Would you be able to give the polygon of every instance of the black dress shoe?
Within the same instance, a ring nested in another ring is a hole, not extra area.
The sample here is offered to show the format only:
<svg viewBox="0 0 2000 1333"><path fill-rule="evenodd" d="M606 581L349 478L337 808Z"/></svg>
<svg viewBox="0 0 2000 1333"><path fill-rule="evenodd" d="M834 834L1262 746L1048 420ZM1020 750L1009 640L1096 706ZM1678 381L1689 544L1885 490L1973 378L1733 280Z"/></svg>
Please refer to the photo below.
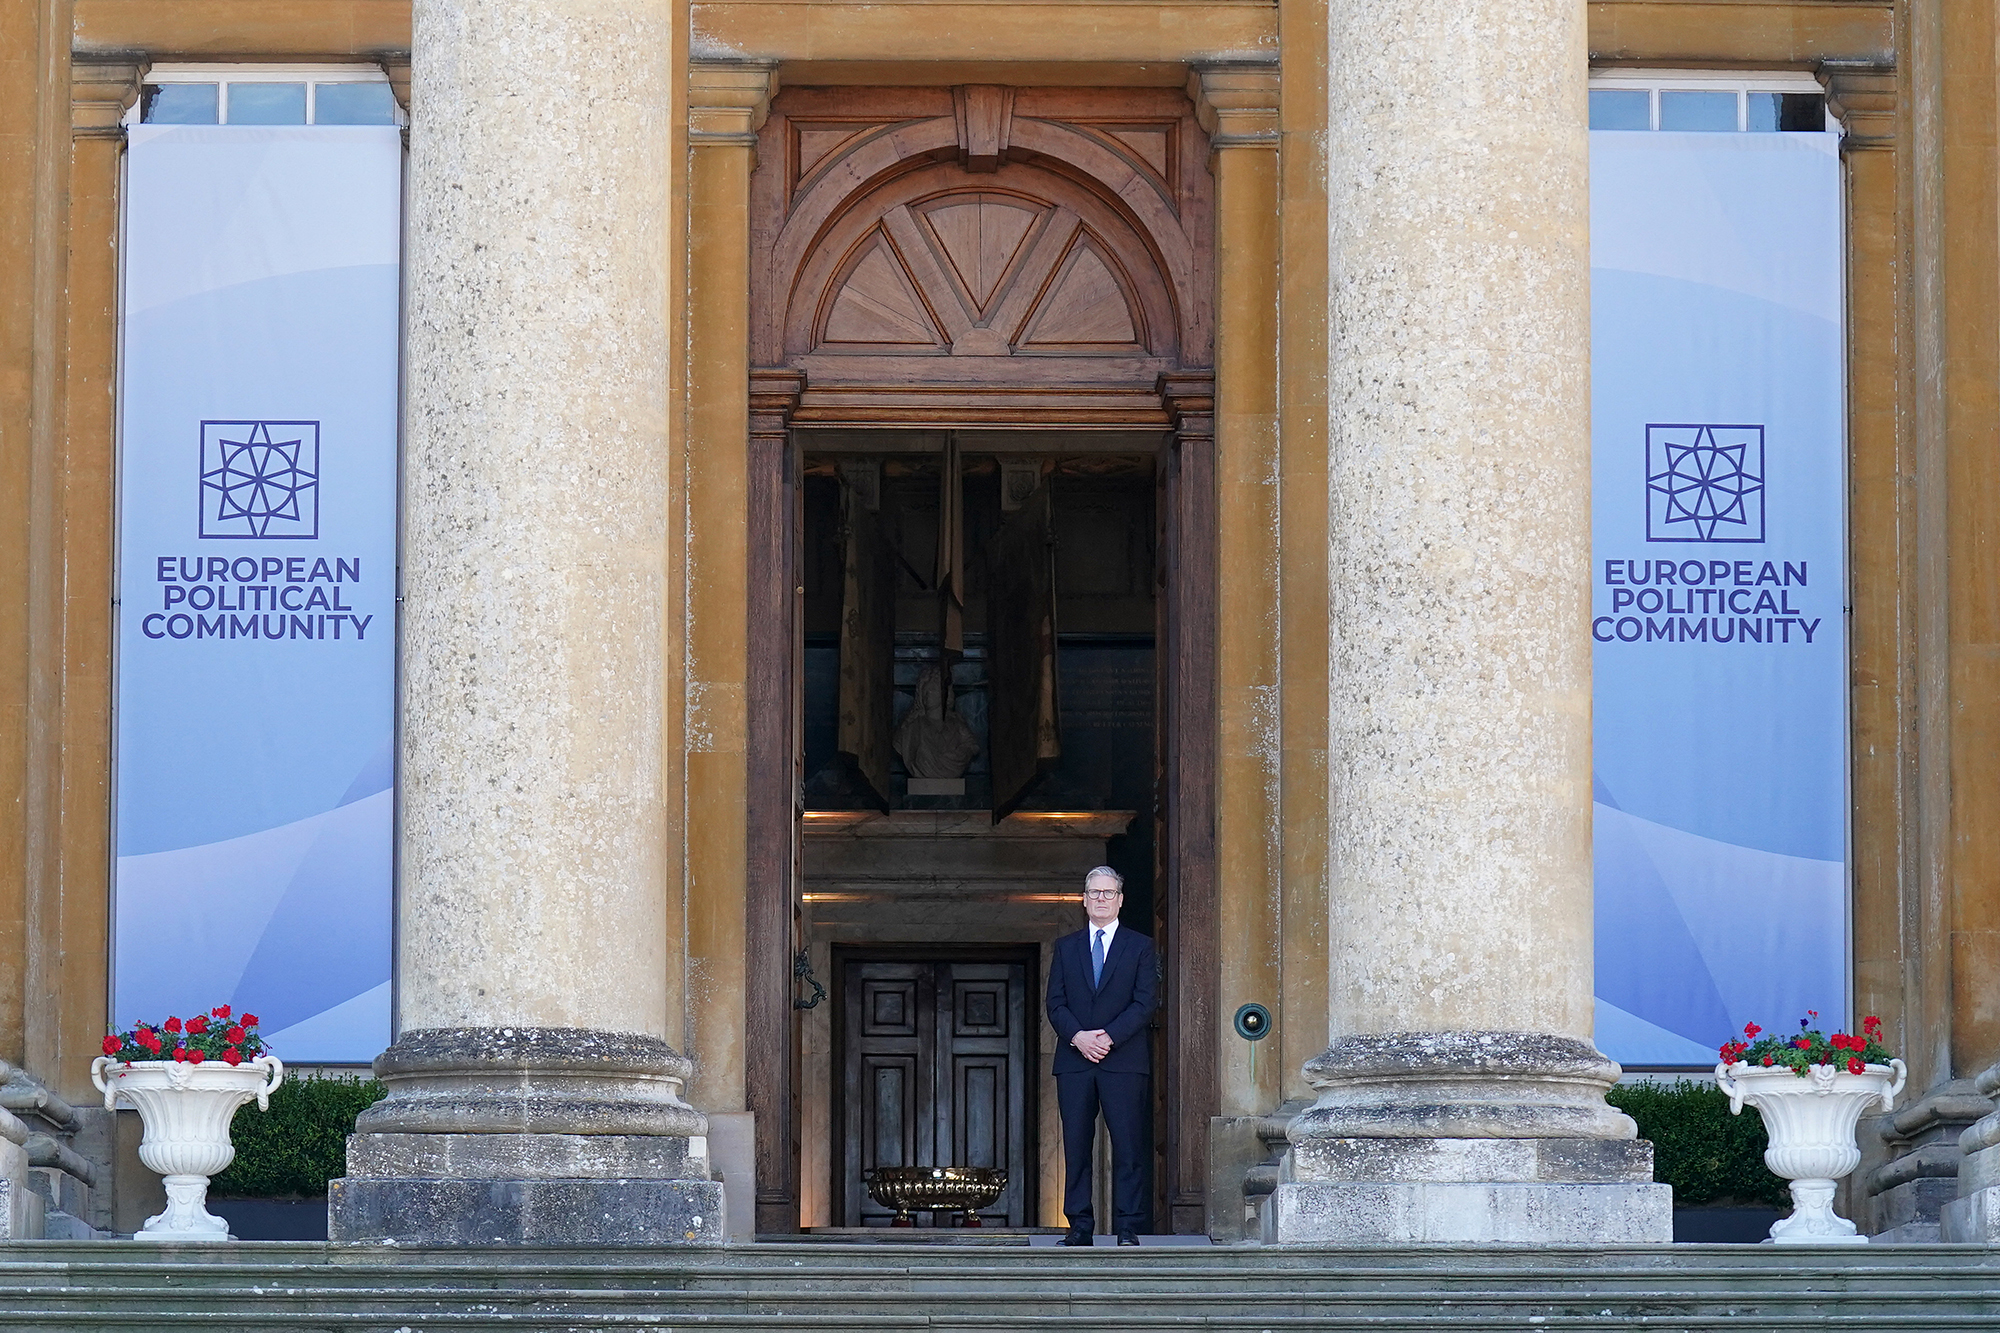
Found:
<svg viewBox="0 0 2000 1333"><path fill-rule="evenodd" d="M1091 1247L1094 1243L1094 1237L1088 1229L1072 1227L1059 1243L1067 1247Z"/></svg>
<svg viewBox="0 0 2000 1333"><path fill-rule="evenodd" d="M1117 1234L1117 1246L1139 1246L1139 1241L1136 1234L1131 1231L1122 1231Z"/></svg>

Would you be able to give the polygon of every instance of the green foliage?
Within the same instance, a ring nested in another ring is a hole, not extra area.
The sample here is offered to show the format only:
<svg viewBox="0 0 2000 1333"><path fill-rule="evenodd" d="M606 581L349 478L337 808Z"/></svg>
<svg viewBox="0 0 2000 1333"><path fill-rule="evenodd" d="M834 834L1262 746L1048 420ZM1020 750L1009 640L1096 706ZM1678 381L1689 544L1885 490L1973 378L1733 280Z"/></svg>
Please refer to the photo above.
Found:
<svg viewBox="0 0 2000 1333"><path fill-rule="evenodd" d="M359 1113L387 1094L381 1082L349 1076L287 1080L271 1095L269 1112L260 1112L254 1101L238 1109L232 1123L232 1137L238 1153L230 1167L212 1180L211 1193L218 1197L269 1198L305 1198L325 1196L328 1179L345 1175L345 1143Z"/></svg>
<svg viewBox="0 0 2000 1333"><path fill-rule="evenodd" d="M1640 1138L1653 1142L1655 1151L1654 1179L1673 1186L1676 1206L1719 1204L1757 1204L1784 1207L1790 1202L1785 1182L1765 1168L1762 1158L1768 1140L1762 1120L1750 1106L1740 1115L1730 1115L1727 1096L1714 1086L1683 1079L1671 1084L1625 1084L1612 1088L1607 1100L1636 1120Z"/></svg>

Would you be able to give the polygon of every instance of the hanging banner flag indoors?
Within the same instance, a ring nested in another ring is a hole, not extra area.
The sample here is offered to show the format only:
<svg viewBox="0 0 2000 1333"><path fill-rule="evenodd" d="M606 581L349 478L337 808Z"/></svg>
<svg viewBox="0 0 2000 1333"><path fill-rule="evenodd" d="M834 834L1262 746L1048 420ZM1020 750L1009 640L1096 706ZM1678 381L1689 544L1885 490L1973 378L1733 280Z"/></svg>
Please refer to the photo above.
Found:
<svg viewBox="0 0 2000 1333"><path fill-rule="evenodd" d="M1846 682L1841 190L1837 133L1592 133L1596 981L1598 1046L1627 1066L1713 1066L1716 1047L1752 1020L1775 1030L1816 1009L1827 1031L1847 1022Z"/></svg>
<svg viewBox="0 0 2000 1333"><path fill-rule="evenodd" d="M396 127L139 126L130 130L121 438L114 1019L120 1025L229 1004L258 1014L272 1050L290 1062L370 1061L390 1040L397 380L401 144Z"/></svg>

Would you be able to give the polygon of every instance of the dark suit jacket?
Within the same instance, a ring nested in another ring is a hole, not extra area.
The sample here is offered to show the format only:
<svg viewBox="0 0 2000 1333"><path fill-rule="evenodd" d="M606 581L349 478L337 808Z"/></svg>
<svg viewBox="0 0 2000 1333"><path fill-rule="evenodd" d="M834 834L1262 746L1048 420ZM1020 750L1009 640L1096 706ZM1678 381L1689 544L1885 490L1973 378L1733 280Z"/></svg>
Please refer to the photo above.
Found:
<svg viewBox="0 0 2000 1333"><path fill-rule="evenodd" d="M1047 1014L1059 1040L1051 1071L1057 1075L1095 1069L1111 1072L1150 1074L1150 1043L1146 1034L1158 1001L1158 971L1153 940L1122 924L1111 939L1099 985L1092 987L1089 928L1063 936L1055 942L1048 985ZM1077 1032L1103 1028L1113 1042L1111 1053L1094 1065L1069 1043Z"/></svg>

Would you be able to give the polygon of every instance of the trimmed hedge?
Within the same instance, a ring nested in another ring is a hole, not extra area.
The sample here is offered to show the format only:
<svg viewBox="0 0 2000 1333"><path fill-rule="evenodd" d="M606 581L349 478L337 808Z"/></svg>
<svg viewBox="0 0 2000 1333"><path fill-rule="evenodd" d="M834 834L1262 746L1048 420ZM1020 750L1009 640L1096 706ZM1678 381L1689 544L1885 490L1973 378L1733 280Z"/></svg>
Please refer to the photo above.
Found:
<svg viewBox="0 0 2000 1333"><path fill-rule="evenodd" d="M327 1180L345 1175L345 1144L359 1113L387 1094L379 1081L337 1076L287 1080L271 1095L269 1112L260 1112L253 1101L236 1111L231 1130L237 1154L230 1167L211 1182L211 1194L224 1198L316 1198L327 1194Z"/></svg>
<svg viewBox="0 0 2000 1333"><path fill-rule="evenodd" d="M1607 1100L1637 1121L1639 1137L1655 1144L1654 1179L1673 1186L1676 1206L1729 1205L1789 1206L1786 1182L1770 1172L1762 1161L1768 1138L1760 1116L1748 1107L1742 1115L1730 1115L1727 1096L1714 1086L1684 1079L1671 1084L1622 1084L1611 1089Z"/></svg>

